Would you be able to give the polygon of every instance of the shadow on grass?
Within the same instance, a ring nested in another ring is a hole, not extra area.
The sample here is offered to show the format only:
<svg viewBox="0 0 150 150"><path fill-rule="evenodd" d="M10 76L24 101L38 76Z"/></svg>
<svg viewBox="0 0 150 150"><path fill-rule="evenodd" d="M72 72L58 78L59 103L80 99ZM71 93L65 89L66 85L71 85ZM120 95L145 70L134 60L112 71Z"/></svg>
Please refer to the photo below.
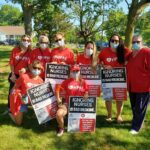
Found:
<svg viewBox="0 0 150 150"><path fill-rule="evenodd" d="M10 56L11 51L7 50L3 51L0 51L0 58L1 60L5 58L9 58Z"/></svg>

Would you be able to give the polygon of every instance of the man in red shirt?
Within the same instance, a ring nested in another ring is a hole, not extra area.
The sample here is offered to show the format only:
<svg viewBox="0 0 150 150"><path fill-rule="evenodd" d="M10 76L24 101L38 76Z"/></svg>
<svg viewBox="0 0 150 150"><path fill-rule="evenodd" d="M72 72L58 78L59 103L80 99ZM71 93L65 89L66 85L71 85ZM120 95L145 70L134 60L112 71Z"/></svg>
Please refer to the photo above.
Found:
<svg viewBox="0 0 150 150"><path fill-rule="evenodd" d="M127 66L128 87L129 92L130 100L133 116L132 125L130 133L133 134L137 134L142 126L146 112L148 104L150 100L150 49L148 48L144 48L142 42L142 37L140 36L134 36L132 40L132 47L133 51L132 54L129 59Z"/></svg>
<svg viewBox="0 0 150 150"><path fill-rule="evenodd" d="M41 75L40 73L40 76L44 81L45 77L45 69L46 63L50 62L51 56L51 52L48 46L49 42L49 40L47 36L45 35L41 35L39 38L39 47L35 49L31 52L30 57L29 64L33 64L31 63L35 60L39 60L42 64L43 68Z"/></svg>
<svg viewBox="0 0 150 150"><path fill-rule="evenodd" d="M53 49L51 53L51 62L55 63L59 63L60 65L60 63L64 64L73 65L74 63L74 55L72 51L73 50L71 50L65 46L64 35L63 33L57 33L55 37L55 41L58 46L58 47Z"/></svg>
<svg viewBox="0 0 150 150"><path fill-rule="evenodd" d="M58 106L58 108L56 116L57 121L59 126L59 130L58 131L57 136L62 136L64 131L64 117L67 113L68 106L69 102L69 97L72 96L84 96L85 100L88 96L88 87L85 81L85 80L80 78L80 67L77 65L75 65L71 67L70 74L71 77L62 82L61 86L57 86L56 89L56 95ZM60 97L60 90L64 90L65 92L65 101L63 102Z"/></svg>

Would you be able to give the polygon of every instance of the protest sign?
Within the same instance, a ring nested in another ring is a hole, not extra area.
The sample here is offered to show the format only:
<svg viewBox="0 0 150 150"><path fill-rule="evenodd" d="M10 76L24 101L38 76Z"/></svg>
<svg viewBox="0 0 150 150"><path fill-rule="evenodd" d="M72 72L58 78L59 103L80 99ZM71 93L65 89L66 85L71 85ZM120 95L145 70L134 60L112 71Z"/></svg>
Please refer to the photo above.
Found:
<svg viewBox="0 0 150 150"><path fill-rule="evenodd" d="M101 76L102 86L103 96L104 100L113 100L111 99L118 100L126 100L127 98L127 91L126 74L126 69L125 67L120 68L106 69L102 69L101 72Z"/></svg>
<svg viewBox="0 0 150 150"><path fill-rule="evenodd" d="M83 97L79 97L75 96L77 97L70 97L70 100L68 112L68 132L93 132L95 131L96 121L96 97L90 97L86 100L83 99Z"/></svg>
<svg viewBox="0 0 150 150"><path fill-rule="evenodd" d="M48 82L41 84L36 86L29 89L28 90L27 92L31 102L32 106L34 110L39 123L40 124L42 124L54 118L55 118L57 109L57 104L55 96L50 83Z"/></svg>
<svg viewBox="0 0 150 150"><path fill-rule="evenodd" d="M92 67L89 65L80 65L81 71L81 77L86 80L86 82L89 88L89 94L90 96L94 96L99 97L100 95L101 90L101 86L100 73L99 74L100 70L100 66L97 66L96 72L93 72Z"/></svg>
<svg viewBox="0 0 150 150"><path fill-rule="evenodd" d="M50 82L52 86L53 91L55 91L55 88L56 86L61 84L64 80L69 78L70 70L69 65L58 64L54 64L48 63L46 65L45 80L46 82ZM62 98L63 97L64 97L65 94L62 90L60 94Z"/></svg>

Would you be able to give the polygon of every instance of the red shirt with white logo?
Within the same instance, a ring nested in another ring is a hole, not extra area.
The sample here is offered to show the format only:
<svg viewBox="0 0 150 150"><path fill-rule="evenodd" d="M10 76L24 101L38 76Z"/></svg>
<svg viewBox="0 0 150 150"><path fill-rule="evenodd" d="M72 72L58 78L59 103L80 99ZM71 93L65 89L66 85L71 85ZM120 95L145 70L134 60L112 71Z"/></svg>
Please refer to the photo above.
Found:
<svg viewBox="0 0 150 150"><path fill-rule="evenodd" d="M76 81L75 79L71 78L68 79L62 82L61 86L65 92L66 103L69 104L69 97L72 96L84 96L85 92L89 91L88 90L88 87L84 79L83 79L80 81Z"/></svg>
<svg viewBox="0 0 150 150"><path fill-rule="evenodd" d="M51 53L51 62L55 62L59 63L64 62L66 64L72 64L70 65L74 64L74 56L73 52L69 49L67 48L61 49L57 47L58 48L54 48Z"/></svg>
<svg viewBox="0 0 150 150"><path fill-rule="evenodd" d="M82 65L91 65L92 63L92 57L85 57L85 54L81 54L77 56L77 64Z"/></svg>
<svg viewBox="0 0 150 150"><path fill-rule="evenodd" d="M30 55L30 50L28 50L24 52L22 51L20 47L17 47L13 48L10 58L10 63L9 61L10 65L14 66L14 73L18 75L19 74L19 70L22 70L20 69L28 67L28 63Z"/></svg>
<svg viewBox="0 0 150 150"><path fill-rule="evenodd" d="M33 77L31 73L25 73L27 74L23 74L17 79L16 84L15 86L21 90L21 94L24 95L28 94L27 93L27 90L30 88L43 83L43 80L39 77L36 79L31 78Z"/></svg>
<svg viewBox="0 0 150 150"><path fill-rule="evenodd" d="M42 63L43 69L40 75L40 77L45 78L45 71L46 63L50 62L51 58L51 52L49 48L47 48L43 50L39 49L41 48L37 48L35 49L31 52L30 61L29 59L29 64L32 64L34 60L38 60Z"/></svg>
<svg viewBox="0 0 150 150"><path fill-rule="evenodd" d="M148 48L142 48L134 58L131 54L131 58L130 56L127 66L127 74L128 86L128 90L131 92L138 92L136 93L143 92L150 92L150 49Z"/></svg>
<svg viewBox="0 0 150 150"><path fill-rule="evenodd" d="M99 59L99 63L103 63L105 65L109 65L113 67L123 67L124 65L119 63L117 60L117 53L112 51L110 47L106 47L108 48L104 48L100 53L98 57ZM125 58L126 60L131 52L129 49L125 48Z"/></svg>

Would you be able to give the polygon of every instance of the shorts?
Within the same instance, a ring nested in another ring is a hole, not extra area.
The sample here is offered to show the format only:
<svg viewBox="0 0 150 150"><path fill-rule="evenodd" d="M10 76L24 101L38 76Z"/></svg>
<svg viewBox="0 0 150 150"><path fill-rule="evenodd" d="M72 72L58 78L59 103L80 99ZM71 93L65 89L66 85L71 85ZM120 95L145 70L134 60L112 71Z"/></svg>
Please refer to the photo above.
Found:
<svg viewBox="0 0 150 150"><path fill-rule="evenodd" d="M22 104L20 108L20 112L27 112L28 108L28 106L24 104Z"/></svg>

